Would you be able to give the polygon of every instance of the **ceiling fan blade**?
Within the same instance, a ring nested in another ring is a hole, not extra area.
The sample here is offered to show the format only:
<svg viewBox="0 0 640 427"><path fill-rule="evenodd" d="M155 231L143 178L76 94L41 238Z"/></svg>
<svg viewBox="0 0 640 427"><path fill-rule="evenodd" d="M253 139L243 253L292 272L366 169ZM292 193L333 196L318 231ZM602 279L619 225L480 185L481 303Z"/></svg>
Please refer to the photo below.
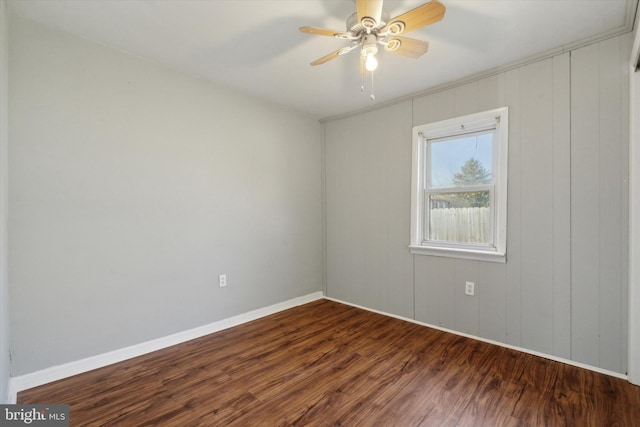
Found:
<svg viewBox="0 0 640 427"><path fill-rule="evenodd" d="M318 59L311 63L312 66L320 65L325 63L337 57L345 54L349 52L358 46L354 46L344 47L323 57Z"/></svg>
<svg viewBox="0 0 640 427"><path fill-rule="evenodd" d="M406 33L440 21L444 18L446 9L444 5L436 0L430 2L417 7L403 14L391 19L384 30L390 30L392 34Z"/></svg>
<svg viewBox="0 0 640 427"><path fill-rule="evenodd" d="M394 36L386 43L385 50L388 52L413 58L418 58L427 52L429 46L429 42L404 37Z"/></svg>
<svg viewBox="0 0 640 427"><path fill-rule="evenodd" d="M358 20L364 27L372 29L378 26L381 20L382 10L383 4L383 0L356 0L356 3ZM365 20L363 23L363 19Z"/></svg>
<svg viewBox="0 0 640 427"><path fill-rule="evenodd" d="M314 27L305 26L298 29L300 32L305 33L316 35L321 35L325 36L336 37L342 35L348 35L350 34L335 30L325 29Z"/></svg>
<svg viewBox="0 0 640 427"><path fill-rule="evenodd" d="M312 66L320 65L325 63L339 56L338 52L337 51L316 60L311 63Z"/></svg>

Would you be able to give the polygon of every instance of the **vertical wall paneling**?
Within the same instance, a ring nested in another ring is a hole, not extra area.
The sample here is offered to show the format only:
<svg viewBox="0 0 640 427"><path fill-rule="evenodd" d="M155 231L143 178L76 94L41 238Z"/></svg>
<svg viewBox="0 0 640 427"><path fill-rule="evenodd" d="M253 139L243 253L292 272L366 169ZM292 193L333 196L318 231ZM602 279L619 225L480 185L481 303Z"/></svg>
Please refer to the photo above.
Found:
<svg viewBox="0 0 640 427"><path fill-rule="evenodd" d="M618 142L621 138L621 76L619 62L621 51L621 40L617 38L604 41L599 46L599 52L600 128L598 158L599 156L599 215L600 219L599 230L599 255L600 263L599 267L600 329L600 365L612 370L619 370L621 362L619 347L621 340L621 296L622 290L620 285L622 273L621 223L622 217L621 203L622 173L620 162L623 145Z"/></svg>
<svg viewBox="0 0 640 427"><path fill-rule="evenodd" d="M506 72L505 79L505 91L506 103L509 107L509 144L508 185L507 243L507 261L505 265L506 273L506 324L507 344L521 346L521 265L522 261L521 240L521 199L522 195L521 188L521 146L520 137L521 133L520 84L520 68Z"/></svg>
<svg viewBox="0 0 640 427"><path fill-rule="evenodd" d="M629 34L621 39L621 53L620 62L624 65L621 69L622 77L620 81L621 103L621 119L619 124L621 129L621 140L624 146L620 153L620 166L622 181L622 186L620 190L621 198L621 212L620 231L621 239L620 243L621 251L621 293L620 297L621 325L621 370L628 369L629 347L629 291L630 287L629 264L631 259L630 252L630 161L631 157L630 152L630 125L631 117L630 112L631 98L630 71L628 66L624 66L626 58L630 57L633 41L633 35Z"/></svg>
<svg viewBox="0 0 640 427"><path fill-rule="evenodd" d="M322 214L322 289L323 295L328 295L327 284L327 235L326 231L327 227L327 213L326 209L327 205L327 196L326 185L327 181L326 142L326 126L321 126L321 184Z"/></svg>
<svg viewBox="0 0 640 427"><path fill-rule="evenodd" d="M523 67L520 74L520 112L520 148L522 160L517 171L521 178L520 198L521 212L519 224L521 231L521 242L520 247L522 256L520 281L521 299L521 346L549 353L553 353L552 336L553 323L552 310L552 256L552 198L553 192L552 171L553 125L552 90L552 59L547 59Z"/></svg>
<svg viewBox="0 0 640 427"><path fill-rule="evenodd" d="M621 165L628 152L626 128L629 119L623 113L622 103L627 99L628 85L621 65L628 56L622 47L626 42L623 36L573 51L571 65L571 89L572 99L571 122L572 133L571 152L571 188L572 200L571 223L572 243L571 252L572 274L572 359L619 372L625 369L626 336L624 323L627 311L623 300L626 296L626 274L621 271L627 264L622 260L627 257L626 238L628 227L623 209L627 202L626 168Z"/></svg>
<svg viewBox="0 0 640 427"><path fill-rule="evenodd" d="M479 269L478 282L476 283L479 314L478 325L478 335L493 340L500 342L506 342L506 270L503 264L485 262L479 264Z"/></svg>
<svg viewBox="0 0 640 427"><path fill-rule="evenodd" d="M429 122L447 119L450 118L455 117L455 89L449 89L435 94L436 104L435 103L436 108L434 116L428 120Z"/></svg>
<svg viewBox="0 0 640 427"><path fill-rule="evenodd" d="M360 287L362 281L363 253L360 249L361 243L360 221L361 211L361 192L358 186L363 172L361 129L364 121L361 115L326 124L326 217L327 227L326 231L327 247L327 287L328 295L336 298L355 302L361 300Z"/></svg>
<svg viewBox="0 0 640 427"><path fill-rule="evenodd" d="M434 120L437 115L438 107L436 96L424 96L413 99L413 109L412 113L413 119L413 126L422 125Z"/></svg>
<svg viewBox="0 0 640 427"><path fill-rule="evenodd" d="M414 257L415 277L415 319L443 327L455 329L457 308L456 304L455 261L451 259L424 256ZM456 89L451 89L413 99L413 122L414 126L454 117L456 105ZM469 86L473 93L473 85ZM407 234L405 239L409 239ZM407 245L408 240L404 240Z"/></svg>
<svg viewBox="0 0 640 427"><path fill-rule="evenodd" d="M477 111L484 111L503 107L506 105L505 100L505 73L500 73L483 79L478 82L478 100Z"/></svg>
<svg viewBox="0 0 640 427"><path fill-rule="evenodd" d="M385 188L386 192L383 199L388 218L385 229L387 243L388 285L384 287L387 304L386 308L389 312L414 318L414 307L413 259L407 246L407 238L410 228L410 212L409 214L411 179L411 118L412 102L403 102L382 110L382 115L377 118L380 124L379 135L386 142L383 163L386 167Z"/></svg>
<svg viewBox="0 0 640 427"><path fill-rule="evenodd" d="M483 290L481 284L478 279L479 277L479 261L467 260L455 260L454 284L456 315L454 329L468 334L478 335L479 331L479 296ZM475 283L475 295L471 296L465 294L465 281L470 281Z"/></svg>
<svg viewBox="0 0 640 427"><path fill-rule="evenodd" d="M411 142L411 100L385 108L326 124L327 214L327 295L373 308L413 318L413 261L406 243L409 229Z"/></svg>
<svg viewBox="0 0 640 427"><path fill-rule="evenodd" d="M382 126L380 117L383 113L378 109L363 115L364 123L360 130L361 145L363 164L362 176L360 178L361 185L358 191L362 193L362 230L362 246L358 249L364 253L364 264L361 294L362 304L380 310L384 310L383 288L389 280L386 254L388 246L385 230L389 221L387 207L384 202L387 196L386 179L387 172L385 163L386 141L379 133Z"/></svg>
<svg viewBox="0 0 640 427"><path fill-rule="evenodd" d="M626 106L628 89L624 69L629 37L621 36L444 90L415 97L409 114L414 126L507 105L509 109L509 140L507 262L502 264L428 256L413 256L415 319L429 323L619 372L626 372L626 322L627 215L628 198L626 182L628 146ZM378 143L384 139L384 125L370 135L371 156L366 167L346 164L341 155L351 158L359 151L340 146L357 137L356 125L375 122L395 125L402 122L401 117L380 115L375 111L327 123L327 144L337 150L327 160L329 213L328 234L336 240L351 232L352 224L344 220L362 215L353 201L340 202L346 187L378 183L386 195L372 194L366 209L389 210L382 205L407 204L403 209L408 212L410 200L390 197L400 184L384 185L381 177L358 178L362 172L386 174L378 156L389 158L400 155L397 147ZM344 275L329 267L329 295L359 304L367 299L361 294L363 278L373 283L371 291L378 294L369 305L374 308L383 307L379 286L393 286L390 271L403 258L382 260L380 250L391 251L394 245L407 246L409 234L384 238L377 220L392 221L393 215L379 213L364 220L367 245L378 245L377 249L366 251L367 261L343 247L328 247L329 258L343 262ZM464 281L476 282L476 296L464 295ZM358 276L357 270L375 261L381 264ZM387 288L388 301L396 288ZM373 273L387 279L377 280Z"/></svg>
<svg viewBox="0 0 640 427"><path fill-rule="evenodd" d="M570 170L570 139L570 107L570 54L565 54L553 57L553 121L552 130L553 134L552 161L552 180L553 184L552 205L552 257L553 347L555 355L569 359L571 355L571 271L570 267L571 257L570 247L571 243L571 224L570 187L571 183Z"/></svg>
<svg viewBox="0 0 640 427"><path fill-rule="evenodd" d="M571 122L572 139L571 146L571 227L572 243L571 252L572 276L572 356L575 360L594 365L599 363L599 287L599 257L600 235L598 228L600 210L598 201L599 187L599 137L600 133L599 108L599 67L593 67L598 63L599 45L592 45L573 52L571 60L571 89L572 99Z"/></svg>
<svg viewBox="0 0 640 427"><path fill-rule="evenodd" d="M425 256L423 257L414 257L415 279L415 319L420 321L439 326L443 326L443 315L440 311L442 307L446 313L452 310L451 306L442 306L441 301L440 290L443 280L440 279L440 270L445 263L435 257ZM448 323L452 325L453 321Z"/></svg>
<svg viewBox="0 0 640 427"><path fill-rule="evenodd" d="M501 342L506 342L506 272L505 265L487 262L480 262L477 286L477 295L479 310L478 335ZM478 81L478 111L484 111L501 107L507 105L505 98L505 73L500 73Z"/></svg>
<svg viewBox="0 0 640 427"><path fill-rule="evenodd" d="M459 307L455 304L459 298L459 284L456 280L456 260L448 258L436 258L438 262L438 269L439 273L438 280L436 284L438 291L438 301L441 306L439 311L440 315L440 322L444 328L456 329L456 325L459 314ZM420 277L415 277L417 282L420 280ZM422 301L416 301L416 304L420 304Z"/></svg>
<svg viewBox="0 0 640 427"><path fill-rule="evenodd" d="M640 55L640 32L637 25L631 55L630 74L630 119L631 125L629 165L629 222L630 228L629 232L630 248L629 260L628 331L629 340L628 357L628 371L629 381L640 386L640 72L634 70Z"/></svg>
<svg viewBox="0 0 640 427"><path fill-rule="evenodd" d="M455 116L462 116L477 112L478 112L478 105L479 101L478 96L478 82L473 82L455 88L453 91L454 97L454 112Z"/></svg>

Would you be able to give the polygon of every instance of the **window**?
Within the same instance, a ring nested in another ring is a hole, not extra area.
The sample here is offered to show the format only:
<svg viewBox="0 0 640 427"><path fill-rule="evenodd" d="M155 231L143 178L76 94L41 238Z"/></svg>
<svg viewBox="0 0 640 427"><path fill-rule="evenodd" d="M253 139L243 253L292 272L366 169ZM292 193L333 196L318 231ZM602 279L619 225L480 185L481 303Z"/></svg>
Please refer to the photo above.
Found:
<svg viewBox="0 0 640 427"><path fill-rule="evenodd" d="M507 168L508 107L414 127L413 136L412 201L410 250L415 254L443 256L501 262L506 262Z"/></svg>

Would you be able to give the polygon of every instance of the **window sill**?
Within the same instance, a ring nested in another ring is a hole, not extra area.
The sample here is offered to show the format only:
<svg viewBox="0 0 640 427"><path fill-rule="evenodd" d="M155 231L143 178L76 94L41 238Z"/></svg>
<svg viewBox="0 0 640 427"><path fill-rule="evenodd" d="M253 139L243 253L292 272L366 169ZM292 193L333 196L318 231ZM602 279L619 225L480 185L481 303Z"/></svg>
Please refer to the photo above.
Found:
<svg viewBox="0 0 640 427"><path fill-rule="evenodd" d="M506 254L492 251L486 251L470 250L454 248L433 247L427 246L421 246L409 245L410 252L415 255L424 255L442 257L483 261L502 263L506 263Z"/></svg>

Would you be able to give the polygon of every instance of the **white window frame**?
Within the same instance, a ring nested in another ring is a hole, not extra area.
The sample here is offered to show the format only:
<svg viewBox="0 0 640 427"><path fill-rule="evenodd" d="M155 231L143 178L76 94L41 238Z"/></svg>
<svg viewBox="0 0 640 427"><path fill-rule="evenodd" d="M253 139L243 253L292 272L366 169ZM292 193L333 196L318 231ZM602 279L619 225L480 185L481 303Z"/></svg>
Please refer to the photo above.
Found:
<svg viewBox="0 0 640 427"><path fill-rule="evenodd" d="M448 257L506 263L507 199L508 126L508 107L496 109L413 127L412 168L411 224L410 250L412 254ZM491 245L480 245L429 241L426 237L428 215L427 198L427 176L429 161L428 141L439 140L494 129L492 177L492 185L456 188L456 191L479 191L490 190L491 228Z"/></svg>

